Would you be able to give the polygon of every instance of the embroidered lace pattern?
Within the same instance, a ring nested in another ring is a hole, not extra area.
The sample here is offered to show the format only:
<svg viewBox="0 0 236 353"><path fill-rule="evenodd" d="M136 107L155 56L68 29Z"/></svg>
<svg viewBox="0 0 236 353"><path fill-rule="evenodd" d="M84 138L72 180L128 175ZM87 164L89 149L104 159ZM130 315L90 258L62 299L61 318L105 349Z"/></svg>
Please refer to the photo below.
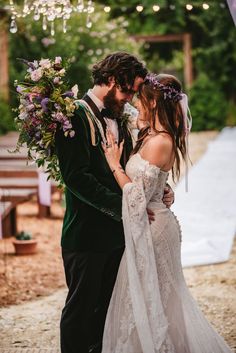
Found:
<svg viewBox="0 0 236 353"><path fill-rule="evenodd" d="M181 243L181 231L177 218L162 202L164 190L168 174L153 166L136 154L131 157L126 167L126 172L132 182L125 185L123 192L123 203L122 214L125 234L126 248L122 259L107 316L105 328L102 353L222 353L230 353L231 351L224 341L214 330L204 317L190 293L186 285L182 271L180 251ZM151 208L155 214L155 220L150 226L147 215L146 207Z"/></svg>

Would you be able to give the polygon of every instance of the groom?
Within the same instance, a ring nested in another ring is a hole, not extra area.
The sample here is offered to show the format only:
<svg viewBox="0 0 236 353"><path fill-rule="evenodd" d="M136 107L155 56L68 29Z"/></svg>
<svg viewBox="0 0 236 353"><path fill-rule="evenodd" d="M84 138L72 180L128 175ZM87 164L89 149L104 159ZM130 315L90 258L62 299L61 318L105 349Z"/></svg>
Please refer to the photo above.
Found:
<svg viewBox="0 0 236 353"><path fill-rule="evenodd" d="M56 141L56 148L62 175L65 185L66 209L63 226L61 246L67 285L69 290L61 318L61 353L101 353L102 347L102 339L106 315L120 262L124 249L124 236L121 216L122 194L106 161L101 143L107 128L111 129L118 143L125 139L121 163L124 168L132 149L132 139L126 127L120 119L126 102L130 102L147 74L147 70L137 58L125 52L116 52L108 56L93 67L92 73L94 85L83 98L83 104L79 104L72 119L73 128L76 135L72 138L66 138L61 130L57 132ZM173 200L173 193L170 188L164 196L164 203L169 207ZM152 212L148 210L150 222L153 217Z"/></svg>

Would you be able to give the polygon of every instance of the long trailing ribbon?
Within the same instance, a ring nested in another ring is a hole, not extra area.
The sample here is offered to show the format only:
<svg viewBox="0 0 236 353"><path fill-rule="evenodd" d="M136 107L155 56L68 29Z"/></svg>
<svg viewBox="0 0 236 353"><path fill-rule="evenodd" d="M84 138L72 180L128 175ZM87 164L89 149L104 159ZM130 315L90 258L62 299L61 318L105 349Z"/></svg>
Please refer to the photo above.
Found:
<svg viewBox="0 0 236 353"><path fill-rule="evenodd" d="M228 6L234 22L234 23L236 27L236 0L227 0Z"/></svg>
<svg viewBox="0 0 236 353"><path fill-rule="evenodd" d="M188 96L184 93L182 93L182 99L179 101L182 109L184 122L185 137L186 145L186 149L185 168L185 191L188 192L188 173L189 167L188 169L189 151L189 135L192 125L192 118L190 110L188 104Z"/></svg>
<svg viewBox="0 0 236 353"><path fill-rule="evenodd" d="M95 146L96 146L96 140L94 124L96 124L97 127L101 135L103 143L107 143L106 138L104 133L103 128L99 120L98 120L93 112L87 102L81 99L77 101L84 109L86 115L90 126L91 134L92 145Z"/></svg>

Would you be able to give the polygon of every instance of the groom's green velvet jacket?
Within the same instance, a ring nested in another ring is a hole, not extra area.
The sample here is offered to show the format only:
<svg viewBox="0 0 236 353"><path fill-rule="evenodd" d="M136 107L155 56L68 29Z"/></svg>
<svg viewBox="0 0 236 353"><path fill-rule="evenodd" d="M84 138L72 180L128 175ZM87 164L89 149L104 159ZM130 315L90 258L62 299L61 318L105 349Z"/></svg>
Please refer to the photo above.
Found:
<svg viewBox="0 0 236 353"><path fill-rule="evenodd" d="M91 140L91 133L89 123L85 113L82 107L78 107L72 119L72 123L75 134L74 138L69 137L65 137L62 130L58 130L56 136L56 151L59 161L61 173L65 184L66 210L64 218L61 244L63 248L74 251L107 251L124 246L124 240L123 225L121 219L122 193L106 161L101 144L101 135L96 127L96 135L97 145L93 146Z"/></svg>

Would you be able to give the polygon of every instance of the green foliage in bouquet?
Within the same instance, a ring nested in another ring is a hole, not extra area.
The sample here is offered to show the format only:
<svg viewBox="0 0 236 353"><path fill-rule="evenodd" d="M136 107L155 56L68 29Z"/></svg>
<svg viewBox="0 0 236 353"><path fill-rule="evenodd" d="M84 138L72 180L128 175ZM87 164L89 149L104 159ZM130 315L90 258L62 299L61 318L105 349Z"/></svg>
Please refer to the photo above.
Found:
<svg viewBox="0 0 236 353"><path fill-rule="evenodd" d="M19 107L15 110L17 113L15 120L17 128L20 133L15 152L18 151L25 144L28 150L28 159L34 161L38 167L42 167L48 175L48 179L52 178L62 186L62 181L57 158L54 149L56 129L63 129L64 135L73 138L75 133L72 129L71 119L75 108L75 100L77 97L78 89L76 85L70 89L65 78L68 63L63 63L61 57L57 57L53 60L43 59L39 61L35 60L32 62L22 59L20 59L28 68L23 82L15 81L16 90L18 94L19 102Z"/></svg>

